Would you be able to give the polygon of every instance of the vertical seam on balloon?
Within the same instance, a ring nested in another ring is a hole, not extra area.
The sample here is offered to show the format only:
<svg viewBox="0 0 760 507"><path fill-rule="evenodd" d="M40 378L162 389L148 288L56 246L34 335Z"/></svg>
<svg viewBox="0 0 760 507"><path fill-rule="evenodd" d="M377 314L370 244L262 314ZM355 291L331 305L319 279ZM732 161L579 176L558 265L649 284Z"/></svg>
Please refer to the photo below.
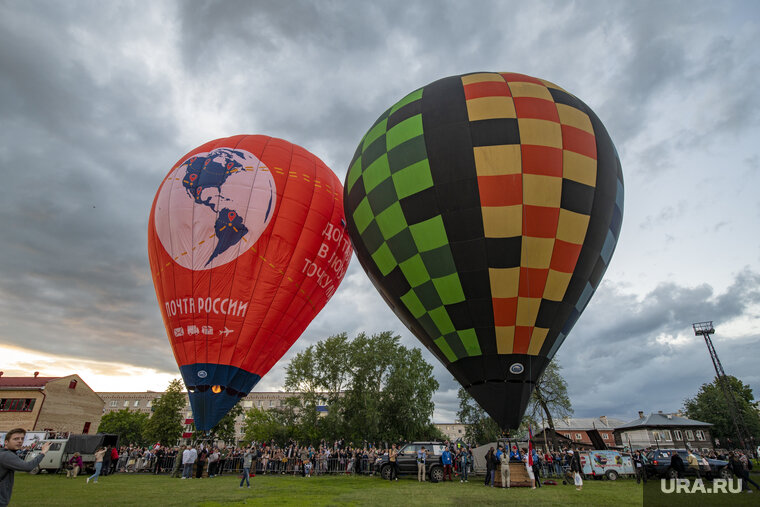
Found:
<svg viewBox="0 0 760 507"><path fill-rule="evenodd" d="M252 193L260 167L264 164L261 159L257 156L259 163L254 174L253 182L251 184L251 191L248 196L248 200L246 204L245 213L245 217L247 220L247 213L249 209ZM235 278L240 257L246 252L243 252L236 257L232 275L229 277L232 281L229 286L228 299L231 297L233 291ZM221 335L221 340L219 346L215 364L220 364L221 354L224 349L225 339L228 337L225 335ZM232 149L235 150L250 136L245 135L241 136ZM243 331L243 327L242 323L241 326L237 333L235 333L235 345L237 345ZM227 319L230 314L225 314L222 326L226 329ZM262 151L262 155L272 138L268 137ZM241 245L238 241L238 253L241 249ZM233 378L229 378L225 380L228 384ZM206 340L208 350L208 339L207 342ZM244 240L243 236L240 240ZM247 247L246 251L251 247Z"/></svg>
<svg viewBox="0 0 760 507"><path fill-rule="evenodd" d="M316 306L311 300L311 296L320 288L319 284L315 284L314 289L308 294L299 287L299 291L302 291L304 301L301 307L302 308L308 304L314 312L314 319L318 313ZM308 214L312 211L312 205L317 194L316 189L313 185ZM318 168L317 157L314 155L312 159L315 178L316 179ZM284 332L288 334L296 323L296 319L293 319L288 325ZM289 344L287 349L283 350L283 356L292 345L293 344ZM327 219L327 223L331 223L332 213ZM336 200L333 200L333 212L334 214ZM301 332L307 328L311 321L309 321ZM299 239L296 244L297 246L302 236L299 236ZM304 230L302 227L302 234Z"/></svg>
<svg viewBox="0 0 760 507"><path fill-rule="evenodd" d="M252 304L257 293L256 288L260 281L260 275L265 269L266 259L258 253L263 249L265 253L269 246L271 238L271 234L275 231L279 214L279 208L283 203L283 199L278 199L275 208L272 212L273 216L270 222L271 230L265 245L261 248L256 248L255 244L247 248L254 254L260 258L262 262L256 261L258 265L258 269L253 278L253 282L248 299L249 309ZM252 337L251 345L245 351L245 355L238 364L240 369L259 376L263 378L263 373L254 372L244 367L248 354L253 347L253 343L261 328L259 325ZM260 162L264 163L265 152L274 138L269 137L261 150L260 155L256 155ZM254 312L247 312L241 323L239 337L242 333L248 321L253 318ZM240 340L236 341L231 359L235 357L239 348ZM287 177L284 182L282 196L284 197L287 184ZM265 313L260 321L263 323L266 317ZM291 150L291 161L292 159L292 145L289 143ZM275 182L275 192L278 193L277 186Z"/></svg>
<svg viewBox="0 0 760 507"><path fill-rule="evenodd" d="M289 142L290 154L290 159L284 175L284 183L282 192L283 198L279 201L279 206L284 205L285 198L288 186L290 182L290 168L292 164L295 152L295 145ZM262 330L260 325L253 337L253 338L240 363L241 367L245 364L250 353L259 339ZM280 216L279 209L276 217L273 215L272 233L276 229ZM282 286L283 281L285 278L284 274L280 278L279 284L277 288L274 292L274 298L276 298L277 294ZM254 283L254 287L251 293L251 300L256 292L256 287L261 277L257 275ZM268 308L261 320L262 324L265 322L269 313ZM268 257L269 242L267 242L264 253ZM264 261L260 266L259 273L266 268ZM255 373L262 377L265 375L265 371ZM291 257L296 252L294 247ZM290 266L290 260L286 265ZM259 254L263 259L264 257Z"/></svg>

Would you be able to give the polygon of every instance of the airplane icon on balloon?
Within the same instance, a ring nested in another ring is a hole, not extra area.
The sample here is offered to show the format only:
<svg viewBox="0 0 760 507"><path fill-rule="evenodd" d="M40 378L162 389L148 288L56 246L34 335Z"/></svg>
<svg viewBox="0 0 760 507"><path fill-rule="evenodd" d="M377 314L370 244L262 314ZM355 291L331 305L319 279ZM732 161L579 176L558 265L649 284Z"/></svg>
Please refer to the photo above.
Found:
<svg viewBox="0 0 760 507"><path fill-rule="evenodd" d="M234 332L234 331L230 329L225 326L225 328L223 331L219 331L220 336L221 335L224 335L225 337Z"/></svg>

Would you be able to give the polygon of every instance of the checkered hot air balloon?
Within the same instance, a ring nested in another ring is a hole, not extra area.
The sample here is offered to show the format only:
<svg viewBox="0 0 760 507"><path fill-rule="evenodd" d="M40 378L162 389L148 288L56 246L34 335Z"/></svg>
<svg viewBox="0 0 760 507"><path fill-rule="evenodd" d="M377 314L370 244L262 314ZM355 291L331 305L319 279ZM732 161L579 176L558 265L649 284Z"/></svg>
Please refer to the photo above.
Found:
<svg viewBox="0 0 760 507"><path fill-rule="evenodd" d="M344 200L349 233L362 266L393 311L502 427L517 429L535 383L572 328L598 286L617 243L623 212L623 177L616 149L600 120L583 101L550 82L521 74L484 72L443 78L409 94L383 113L360 141L345 181Z"/></svg>

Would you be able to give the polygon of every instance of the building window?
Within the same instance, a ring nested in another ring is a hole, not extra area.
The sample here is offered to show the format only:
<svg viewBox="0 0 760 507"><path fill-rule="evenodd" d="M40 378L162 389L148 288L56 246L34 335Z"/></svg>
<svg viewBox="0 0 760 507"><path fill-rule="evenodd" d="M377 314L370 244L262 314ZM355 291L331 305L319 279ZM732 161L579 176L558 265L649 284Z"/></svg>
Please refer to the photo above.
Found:
<svg viewBox="0 0 760 507"><path fill-rule="evenodd" d="M581 434L580 433L576 433L575 436L576 436L576 440L580 441L582 438Z"/></svg>
<svg viewBox="0 0 760 507"><path fill-rule="evenodd" d="M84 427L82 431L83 434L88 434L89 432L90 427L91 423L89 422L85 422L84 425Z"/></svg>
<svg viewBox="0 0 760 507"><path fill-rule="evenodd" d="M243 403L243 407L246 408L252 408L253 404L253 402L249 400L245 400Z"/></svg>
<svg viewBox="0 0 760 507"><path fill-rule="evenodd" d="M269 402L269 406L271 409L274 405L274 402L275 401L271 400Z"/></svg>
<svg viewBox="0 0 760 507"><path fill-rule="evenodd" d="M110 406L112 407L116 407L117 405L117 401L115 400L111 400L110 402Z"/></svg>
<svg viewBox="0 0 760 507"><path fill-rule="evenodd" d="M696 430L696 436L697 440L701 441L705 440L704 433L702 430Z"/></svg>
<svg viewBox="0 0 760 507"><path fill-rule="evenodd" d="M138 407L139 405L139 400L135 400L133 405L134 407Z"/></svg>
<svg viewBox="0 0 760 507"><path fill-rule="evenodd" d="M673 441L672 440L671 434L669 430L664 430L662 433L664 439L669 441Z"/></svg>
<svg viewBox="0 0 760 507"><path fill-rule="evenodd" d="M686 435L688 440L694 440L694 436L692 431L690 430L686 430Z"/></svg>
<svg viewBox="0 0 760 507"><path fill-rule="evenodd" d="M7 398L5 399L0 399L0 412L32 412L36 399L15 399Z"/></svg>
<svg viewBox="0 0 760 507"><path fill-rule="evenodd" d="M682 434L683 433L679 430L674 430L673 433L675 440L677 440L679 441L683 439Z"/></svg>
<svg viewBox="0 0 760 507"><path fill-rule="evenodd" d="M152 400L149 400L146 405L147 408L151 408L152 406Z"/></svg>
<svg viewBox="0 0 760 507"><path fill-rule="evenodd" d="M123 407L124 406L125 407L129 407L129 400L125 400L124 403Z"/></svg>
<svg viewBox="0 0 760 507"><path fill-rule="evenodd" d="M77 380L76 379L72 379L69 384L69 389L75 389L77 384Z"/></svg>
<svg viewBox="0 0 760 507"><path fill-rule="evenodd" d="M602 436L604 440L608 440L609 439L609 435L607 433L603 433Z"/></svg>

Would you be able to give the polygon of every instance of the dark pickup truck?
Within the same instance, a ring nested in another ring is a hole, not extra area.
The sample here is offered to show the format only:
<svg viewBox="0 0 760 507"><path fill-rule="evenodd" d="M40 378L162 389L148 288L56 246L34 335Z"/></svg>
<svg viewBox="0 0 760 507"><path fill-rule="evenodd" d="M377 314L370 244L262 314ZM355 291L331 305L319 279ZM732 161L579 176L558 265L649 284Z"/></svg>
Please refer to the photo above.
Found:
<svg viewBox="0 0 760 507"><path fill-rule="evenodd" d="M426 477L432 480L441 481L443 477L443 466L441 462L441 455L445 447L443 443L439 442L413 442L403 446L399 451L397 458L397 462L399 470L399 475L417 475L417 451L424 446L427 452L426 467ZM375 472L379 474L383 479L390 479L391 473L391 466L388 455L384 453L375 463Z"/></svg>
<svg viewBox="0 0 760 507"><path fill-rule="evenodd" d="M685 470L683 475L696 477L696 470L688 466L688 452L683 449L657 449L650 451L646 454L647 462L645 465L648 476L656 476L673 479L677 477L677 471L671 467L671 457L673 453L677 452L683 460ZM708 459L709 468L701 464L702 458L697 454L700 465L699 471L701 475L710 480L717 478L730 479L733 475L727 466L729 462L720 460Z"/></svg>

